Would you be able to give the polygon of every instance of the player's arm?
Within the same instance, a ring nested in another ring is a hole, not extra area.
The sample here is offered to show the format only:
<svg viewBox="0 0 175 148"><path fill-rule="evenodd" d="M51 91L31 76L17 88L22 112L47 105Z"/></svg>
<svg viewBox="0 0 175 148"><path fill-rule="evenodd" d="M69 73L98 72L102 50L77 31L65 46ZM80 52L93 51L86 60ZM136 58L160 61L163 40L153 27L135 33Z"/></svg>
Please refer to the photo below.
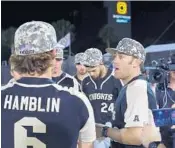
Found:
<svg viewBox="0 0 175 148"><path fill-rule="evenodd" d="M83 113L85 114L88 116L86 121L85 122L85 123L80 131L79 136L79 143L78 141L79 148L91 148L93 147L93 143L96 138L95 121L94 117L94 113L91 105L88 99L85 95L82 94L81 96L83 97L82 99L84 102L85 106L86 107L82 109L81 114L82 115L84 116ZM86 113L83 112L88 112Z"/></svg>
<svg viewBox="0 0 175 148"><path fill-rule="evenodd" d="M78 144L78 148L93 148L93 143L92 142L88 143L87 142L85 143L79 142Z"/></svg>
<svg viewBox="0 0 175 148"><path fill-rule="evenodd" d="M142 144L140 140L140 137L139 137L141 133L142 128L136 127L132 128L134 127L130 128L125 128L121 129L113 128L109 128L107 132L107 136L109 137L115 141L116 141L123 144L134 145L140 145Z"/></svg>
<svg viewBox="0 0 175 148"><path fill-rule="evenodd" d="M146 148L152 147L156 147L157 146L159 148L159 147L161 148L165 148L165 146L160 142L161 138L160 132L150 124L150 125L148 124L143 126L145 127L143 128L141 137L142 141L142 145Z"/></svg>
<svg viewBox="0 0 175 148"><path fill-rule="evenodd" d="M108 131L109 137L120 143L132 145L141 145L141 139L140 139L142 131L143 123L147 121L148 121L148 102L147 89L139 86L133 86L127 88L126 96L127 98L127 107L124 118L125 118L124 121L126 124L125 123L125 128L118 130L120 129L116 129L115 131L112 129Z"/></svg>
<svg viewBox="0 0 175 148"><path fill-rule="evenodd" d="M144 125L144 123L148 123L149 119L148 120L149 116L148 100L147 87L147 83L143 81L143 85L142 82L140 85L132 86L127 88L126 97L127 97L126 101L127 103L127 108L124 116L125 128L124 128L120 130L122 143L126 144L137 145L141 145L141 139L142 129Z"/></svg>

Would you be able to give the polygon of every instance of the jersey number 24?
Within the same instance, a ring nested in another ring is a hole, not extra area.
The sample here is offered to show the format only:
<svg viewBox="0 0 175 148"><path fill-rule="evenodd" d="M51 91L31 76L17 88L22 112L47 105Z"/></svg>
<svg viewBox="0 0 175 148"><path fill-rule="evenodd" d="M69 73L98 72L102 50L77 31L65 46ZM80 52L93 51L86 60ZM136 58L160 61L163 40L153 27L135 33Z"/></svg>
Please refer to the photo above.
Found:
<svg viewBox="0 0 175 148"><path fill-rule="evenodd" d="M112 112L113 114L114 108L114 103L111 103L109 104L105 102L102 102L101 105L101 112L105 113Z"/></svg>

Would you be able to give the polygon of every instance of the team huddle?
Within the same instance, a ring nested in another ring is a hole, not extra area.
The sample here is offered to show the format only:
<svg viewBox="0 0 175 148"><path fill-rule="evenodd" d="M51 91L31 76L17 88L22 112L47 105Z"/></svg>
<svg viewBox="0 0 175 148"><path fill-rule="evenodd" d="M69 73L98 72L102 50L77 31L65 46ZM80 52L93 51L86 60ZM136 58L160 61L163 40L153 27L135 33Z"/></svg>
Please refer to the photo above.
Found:
<svg viewBox="0 0 175 148"><path fill-rule="evenodd" d="M2 112L1 116L2 126L2 148L25 148L29 147L38 148L93 148L131 148L136 147L141 148L146 147L155 141L160 141L158 131L154 130L157 139L151 139L144 143L141 136L144 123L152 124L155 129L155 125L152 122L151 110L158 108L152 91L140 71L140 67L144 62L146 57L143 46L138 42L132 39L125 38L120 41L116 48L109 48L105 50L114 56L113 63L114 69L110 71L103 63L103 56L101 51L96 48L89 48L83 53L79 53L75 55L75 65L78 73L73 77L62 70L62 63L64 58L63 51L58 45L55 30L50 24L39 21L32 21L24 24L19 27L15 33L14 42L14 53L10 58L11 72L13 79L6 85L1 87L1 99L2 103L1 108Z"/></svg>

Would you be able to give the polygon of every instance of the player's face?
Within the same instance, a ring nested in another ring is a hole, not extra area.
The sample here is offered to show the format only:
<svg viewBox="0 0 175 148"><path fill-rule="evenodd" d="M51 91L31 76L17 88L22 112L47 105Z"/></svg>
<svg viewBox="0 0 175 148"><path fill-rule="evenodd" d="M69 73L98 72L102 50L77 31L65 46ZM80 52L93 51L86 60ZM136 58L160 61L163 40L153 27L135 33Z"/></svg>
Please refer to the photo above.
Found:
<svg viewBox="0 0 175 148"><path fill-rule="evenodd" d="M55 64L53 69L53 73L56 73L61 70L63 60L61 59L55 59Z"/></svg>
<svg viewBox="0 0 175 148"><path fill-rule="evenodd" d="M87 70L90 76L95 79L99 77L100 77L101 72L100 67L101 66L97 66L93 67L88 67Z"/></svg>
<svg viewBox="0 0 175 148"><path fill-rule="evenodd" d="M127 79L127 77L130 77L131 73L132 75L133 69L133 63L132 65L134 58L131 56L126 55L124 54L118 53L114 55L114 60L113 60L115 72L115 77L119 79Z"/></svg>
<svg viewBox="0 0 175 148"><path fill-rule="evenodd" d="M77 73L81 75L85 75L87 72L86 67L84 65L80 64L76 64Z"/></svg>

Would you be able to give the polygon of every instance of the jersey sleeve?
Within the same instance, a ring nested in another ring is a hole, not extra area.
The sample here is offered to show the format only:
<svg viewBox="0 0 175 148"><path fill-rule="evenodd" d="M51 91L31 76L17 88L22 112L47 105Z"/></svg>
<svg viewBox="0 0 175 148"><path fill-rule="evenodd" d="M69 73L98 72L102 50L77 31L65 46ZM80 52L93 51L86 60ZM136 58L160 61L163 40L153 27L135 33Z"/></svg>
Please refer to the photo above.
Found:
<svg viewBox="0 0 175 148"><path fill-rule="evenodd" d="M87 110L88 112L88 117L85 123L81 129L79 135L79 141L84 142L92 142L96 139L96 135L95 124L94 113L91 105L87 97L83 94L82 93L82 98L81 98L83 101L85 105L85 107L86 108L82 109L81 115L84 115L83 111Z"/></svg>
<svg viewBox="0 0 175 148"><path fill-rule="evenodd" d="M147 82L142 80L138 80L138 83L127 87L126 94L126 98L127 108L125 113L124 116L125 127L143 127L143 124L149 122L149 116L148 99L147 86Z"/></svg>

